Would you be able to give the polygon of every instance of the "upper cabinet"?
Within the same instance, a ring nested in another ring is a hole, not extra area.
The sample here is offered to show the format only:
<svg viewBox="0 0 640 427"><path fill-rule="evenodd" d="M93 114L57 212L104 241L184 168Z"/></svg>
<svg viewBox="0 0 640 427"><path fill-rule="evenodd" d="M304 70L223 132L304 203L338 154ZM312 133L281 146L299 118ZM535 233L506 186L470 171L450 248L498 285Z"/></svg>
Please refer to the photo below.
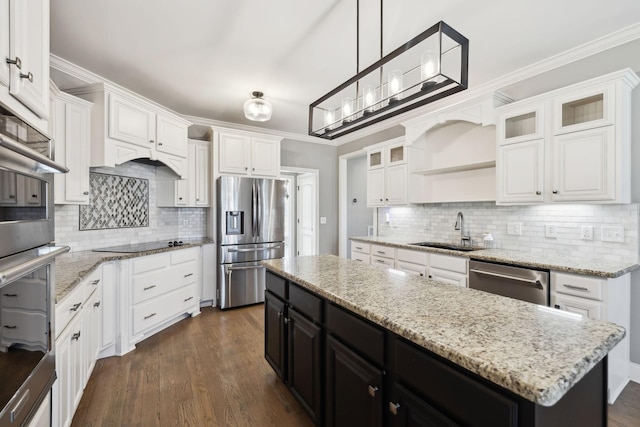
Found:
<svg viewBox="0 0 640 427"><path fill-rule="evenodd" d="M49 0L33 0L28 2L21 0L0 0L0 79L0 101L7 106L41 132L47 133L49 110Z"/></svg>
<svg viewBox="0 0 640 427"><path fill-rule="evenodd" d="M179 176L185 176L187 172L187 136L190 123L177 115L145 99L123 89L107 83L99 83L67 91L86 100L93 102L91 125L91 166L106 166L111 167L138 158L147 158L161 161L173 170Z"/></svg>
<svg viewBox="0 0 640 427"><path fill-rule="evenodd" d="M280 175L280 146L281 138L247 132L222 129L216 129L214 136L218 149L218 169L219 173L251 176L276 177Z"/></svg>
<svg viewBox="0 0 640 427"><path fill-rule="evenodd" d="M55 160L69 169L68 174L54 174L54 199L56 204L88 204L90 187L89 182L90 136L91 103L59 91L52 83L51 92L51 104L49 126L50 135L54 141Z"/></svg>
<svg viewBox="0 0 640 427"><path fill-rule="evenodd" d="M402 137L366 148L367 152L368 165L367 180L367 206L372 207L390 206L403 205L407 205L407 150L404 144L404 139Z"/></svg>
<svg viewBox="0 0 640 427"><path fill-rule="evenodd" d="M502 107L498 110L497 145L497 204L519 204L557 202L630 203L631 109L631 92L640 80L630 69L617 72Z"/></svg>
<svg viewBox="0 0 640 427"><path fill-rule="evenodd" d="M166 167L158 167L156 170L156 176L158 181L157 192L157 206L164 207L210 207L210 142L188 139L188 171L185 179L177 179L176 175Z"/></svg>

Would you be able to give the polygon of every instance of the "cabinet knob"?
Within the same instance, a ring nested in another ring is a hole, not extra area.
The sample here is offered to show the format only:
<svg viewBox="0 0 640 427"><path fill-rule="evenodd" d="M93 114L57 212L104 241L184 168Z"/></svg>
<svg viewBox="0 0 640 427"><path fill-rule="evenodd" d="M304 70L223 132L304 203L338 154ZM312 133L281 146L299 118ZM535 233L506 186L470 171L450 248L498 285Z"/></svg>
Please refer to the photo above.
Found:
<svg viewBox="0 0 640 427"><path fill-rule="evenodd" d="M247 171L248 169L248 167L245 167L244 170Z"/></svg>
<svg viewBox="0 0 640 427"><path fill-rule="evenodd" d="M10 199L15 199L16 197L16 195L12 195L14 194L10 195L9 196Z"/></svg>
<svg viewBox="0 0 640 427"><path fill-rule="evenodd" d="M557 190L553 190L552 193L554 194L558 194L558 191Z"/></svg>
<svg viewBox="0 0 640 427"><path fill-rule="evenodd" d="M431 279L432 277L432 275L430 275L427 277Z"/></svg>
<svg viewBox="0 0 640 427"><path fill-rule="evenodd" d="M419 276L422 277L425 275L423 273L419 273Z"/></svg>
<svg viewBox="0 0 640 427"><path fill-rule="evenodd" d="M28 74L20 73L20 78L23 79L25 78L29 80L29 82L33 83L34 78L32 73L30 72L26 73Z"/></svg>
<svg viewBox="0 0 640 427"><path fill-rule="evenodd" d="M389 201L389 199L387 198L384 200Z"/></svg>
<svg viewBox="0 0 640 427"><path fill-rule="evenodd" d="M158 145L161 146L164 144L161 142L159 142Z"/></svg>
<svg viewBox="0 0 640 427"><path fill-rule="evenodd" d="M155 142L152 138L149 142L153 144L154 142L155 144Z"/></svg>
<svg viewBox="0 0 640 427"><path fill-rule="evenodd" d="M71 340L77 340L75 341L79 340L80 336L81 336L81 332L79 331L75 333L74 333L71 338Z"/></svg>
<svg viewBox="0 0 640 427"><path fill-rule="evenodd" d="M85 195L89 195L89 191L84 191L83 194Z"/></svg>
<svg viewBox="0 0 640 427"><path fill-rule="evenodd" d="M31 197L34 198L38 198L38 195L36 194L32 194Z"/></svg>
<svg viewBox="0 0 640 427"><path fill-rule="evenodd" d="M397 415L398 411L398 410L400 407L400 405L396 403L392 402L389 402L389 408L390 412L394 415Z"/></svg>
<svg viewBox="0 0 640 427"><path fill-rule="evenodd" d="M179 200L183 200L183 197L179 197Z"/></svg>
<svg viewBox="0 0 640 427"><path fill-rule="evenodd" d="M383 200L384 199L380 199L381 203Z"/></svg>
<svg viewBox="0 0 640 427"><path fill-rule="evenodd" d="M253 166L252 171L255 171L255 167L254 168Z"/></svg>
<svg viewBox="0 0 640 427"><path fill-rule="evenodd" d="M200 198L196 198L196 201L200 201Z"/></svg>
<svg viewBox="0 0 640 427"><path fill-rule="evenodd" d="M6 63L16 65L17 69L21 69L22 65L21 60L19 57L15 57L17 58L14 60L7 58L6 59Z"/></svg>
<svg viewBox="0 0 640 427"><path fill-rule="evenodd" d="M100 306L101 302L99 301L94 303L94 308L98 308Z"/></svg>
<svg viewBox="0 0 640 427"><path fill-rule="evenodd" d="M371 385L368 386L368 391L370 395L370 396L374 397L376 396L376 392L380 389L379 388Z"/></svg>
<svg viewBox="0 0 640 427"><path fill-rule="evenodd" d="M541 195L541 191L536 191L535 194L537 195Z"/></svg>

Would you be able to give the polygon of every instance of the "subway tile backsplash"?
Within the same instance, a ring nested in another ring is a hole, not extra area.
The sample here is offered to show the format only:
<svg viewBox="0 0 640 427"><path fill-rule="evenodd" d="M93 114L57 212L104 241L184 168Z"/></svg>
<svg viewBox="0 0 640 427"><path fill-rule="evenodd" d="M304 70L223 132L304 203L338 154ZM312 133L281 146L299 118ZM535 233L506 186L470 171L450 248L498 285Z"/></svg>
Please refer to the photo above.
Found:
<svg viewBox="0 0 640 427"><path fill-rule="evenodd" d="M55 205L55 227L56 243L70 246L73 252L120 245L174 239L198 239L206 236L206 208L160 208L156 206L156 186L155 167L133 162L129 162L112 168L91 168L92 172L141 178L149 180L149 226L144 227L96 230L79 230L80 221L78 205Z"/></svg>
<svg viewBox="0 0 640 427"><path fill-rule="evenodd" d="M619 205L562 205L557 204L529 206L497 206L492 202L421 204L412 207L378 208L378 235L398 237L408 242L431 241L460 243L460 231L454 230L457 213L463 212L465 229L470 232L475 245L483 245L483 234L489 232L494 236L494 243L496 247L515 250L528 250L534 252L550 250L563 252L573 256L590 259L604 259L614 261L638 261L638 224L639 204ZM624 228L624 243L602 241L601 230L602 226L620 226ZM581 240L581 225L593 225L593 240ZM521 223L521 235L507 235L507 227L509 223ZM554 225L556 230L556 238L546 237L545 227L548 223Z"/></svg>

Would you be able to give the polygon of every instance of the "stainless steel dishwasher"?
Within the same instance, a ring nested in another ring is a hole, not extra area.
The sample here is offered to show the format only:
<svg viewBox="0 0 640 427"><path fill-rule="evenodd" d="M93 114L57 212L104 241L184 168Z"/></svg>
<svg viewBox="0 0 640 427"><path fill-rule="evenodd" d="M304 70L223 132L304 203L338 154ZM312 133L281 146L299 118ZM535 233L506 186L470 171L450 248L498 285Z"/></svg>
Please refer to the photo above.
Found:
<svg viewBox="0 0 640 427"><path fill-rule="evenodd" d="M513 298L541 305L549 306L549 271L534 269L474 260L469 260L469 287L475 289Z"/></svg>

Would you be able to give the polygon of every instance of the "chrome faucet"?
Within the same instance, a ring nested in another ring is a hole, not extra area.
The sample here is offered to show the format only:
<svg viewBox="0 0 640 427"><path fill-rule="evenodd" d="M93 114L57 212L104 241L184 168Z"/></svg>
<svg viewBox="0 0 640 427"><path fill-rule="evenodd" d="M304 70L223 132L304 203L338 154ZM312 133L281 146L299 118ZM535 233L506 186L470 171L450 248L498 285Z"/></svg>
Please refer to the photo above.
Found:
<svg viewBox="0 0 640 427"><path fill-rule="evenodd" d="M472 243L469 232L465 235L464 230L464 217L462 213L463 212L458 212L456 222L453 229L461 231L460 232L460 243L462 246L471 245Z"/></svg>

